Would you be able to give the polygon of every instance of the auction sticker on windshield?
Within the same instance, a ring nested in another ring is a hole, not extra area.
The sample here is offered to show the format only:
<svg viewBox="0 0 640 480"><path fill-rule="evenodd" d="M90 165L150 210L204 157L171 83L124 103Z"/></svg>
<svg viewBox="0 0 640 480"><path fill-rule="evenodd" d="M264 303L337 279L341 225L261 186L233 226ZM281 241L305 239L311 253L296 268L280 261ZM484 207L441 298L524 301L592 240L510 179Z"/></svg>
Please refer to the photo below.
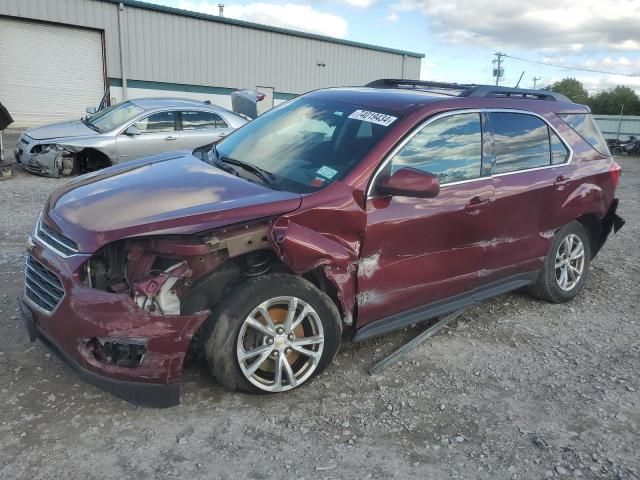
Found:
<svg viewBox="0 0 640 480"><path fill-rule="evenodd" d="M357 110L350 114L348 118L360 120L385 126L387 126L394 122L398 118L396 117L380 113L362 110Z"/></svg>

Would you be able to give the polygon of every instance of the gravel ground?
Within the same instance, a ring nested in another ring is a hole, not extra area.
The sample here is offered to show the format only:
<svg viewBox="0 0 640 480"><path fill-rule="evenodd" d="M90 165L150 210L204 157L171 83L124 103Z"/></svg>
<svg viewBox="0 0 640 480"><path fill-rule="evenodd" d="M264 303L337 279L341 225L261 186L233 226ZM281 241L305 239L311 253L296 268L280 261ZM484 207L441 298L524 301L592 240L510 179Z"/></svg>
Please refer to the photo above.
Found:
<svg viewBox="0 0 640 480"><path fill-rule="evenodd" d="M343 345L332 367L308 385L286 395L256 396L229 393L216 384L200 364L186 368L181 406L163 410L137 408L82 382L39 342L29 343L14 302L21 290L23 241L48 194L65 180L43 179L18 171L14 179L0 182L3 212L0 225L0 478L23 479L131 478L148 479L186 478L253 479L280 478L346 479L467 478L569 478L640 479L640 316L639 311L640 159L622 158L621 213L628 223L619 235L612 237L592 265L588 284L576 301L561 305L544 304L521 292L500 296L466 312L452 327L421 346L409 359L372 378L366 374L366 367L404 343L425 327L416 327L364 343Z"/></svg>

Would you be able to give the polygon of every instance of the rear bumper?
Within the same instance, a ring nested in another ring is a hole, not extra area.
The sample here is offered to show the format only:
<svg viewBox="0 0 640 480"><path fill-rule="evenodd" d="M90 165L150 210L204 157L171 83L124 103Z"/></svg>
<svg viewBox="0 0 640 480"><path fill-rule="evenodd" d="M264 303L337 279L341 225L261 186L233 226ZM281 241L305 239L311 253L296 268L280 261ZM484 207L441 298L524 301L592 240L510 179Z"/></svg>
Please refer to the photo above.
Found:
<svg viewBox="0 0 640 480"><path fill-rule="evenodd" d="M617 208L619 203L619 199L614 199L608 212L603 218L601 222L601 228L600 237L596 251L594 252L594 256L596 255L605 243L612 230L616 233L624 226L625 222L617 213Z"/></svg>
<svg viewBox="0 0 640 480"><path fill-rule="evenodd" d="M18 299L22 317L32 342L38 338L83 380L116 396L137 405L154 408L166 408L180 404L180 384L161 384L145 383L115 379L97 374L85 368L73 358L51 337L38 327L31 312L22 299Z"/></svg>

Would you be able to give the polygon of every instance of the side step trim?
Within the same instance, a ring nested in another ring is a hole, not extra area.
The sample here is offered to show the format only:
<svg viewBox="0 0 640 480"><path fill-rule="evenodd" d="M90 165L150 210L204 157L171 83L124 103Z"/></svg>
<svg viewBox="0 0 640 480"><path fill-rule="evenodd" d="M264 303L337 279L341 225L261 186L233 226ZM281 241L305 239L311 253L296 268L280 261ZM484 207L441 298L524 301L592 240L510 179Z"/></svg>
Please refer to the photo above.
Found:
<svg viewBox="0 0 640 480"><path fill-rule="evenodd" d="M414 324L423 322L442 315L473 305L489 298L515 290L534 283L538 277L539 271L535 271L509 277L505 279L479 287L469 292L464 293L404 312L374 321L356 330L352 341L358 342L389 333Z"/></svg>

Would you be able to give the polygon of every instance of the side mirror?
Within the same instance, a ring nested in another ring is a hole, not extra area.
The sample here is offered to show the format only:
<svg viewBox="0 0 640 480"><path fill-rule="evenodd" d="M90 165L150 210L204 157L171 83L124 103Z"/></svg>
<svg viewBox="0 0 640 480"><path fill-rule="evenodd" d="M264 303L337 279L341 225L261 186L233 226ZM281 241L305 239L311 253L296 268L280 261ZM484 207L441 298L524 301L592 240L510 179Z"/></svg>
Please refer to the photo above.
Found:
<svg viewBox="0 0 640 480"><path fill-rule="evenodd" d="M134 136L142 134L138 127L134 126L136 125L132 125L126 129L124 133L129 136Z"/></svg>
<svg viewBox="0 0 640 480"><path fill-rule="evenodd" d="M419 198L432 198L438 196L440 189L440 185L436 176L430 173L422 171L417 169L405 167L397 171L376 187L375 192L380 195L412 197Z"/></svg>
<svg viewBox="0 0 640 480"><path fill-rule="evenodd" d="M98 110L94 107L87 107L85 111L86 111L87 114L92 115L96 113L97 111Z"/></svg>

